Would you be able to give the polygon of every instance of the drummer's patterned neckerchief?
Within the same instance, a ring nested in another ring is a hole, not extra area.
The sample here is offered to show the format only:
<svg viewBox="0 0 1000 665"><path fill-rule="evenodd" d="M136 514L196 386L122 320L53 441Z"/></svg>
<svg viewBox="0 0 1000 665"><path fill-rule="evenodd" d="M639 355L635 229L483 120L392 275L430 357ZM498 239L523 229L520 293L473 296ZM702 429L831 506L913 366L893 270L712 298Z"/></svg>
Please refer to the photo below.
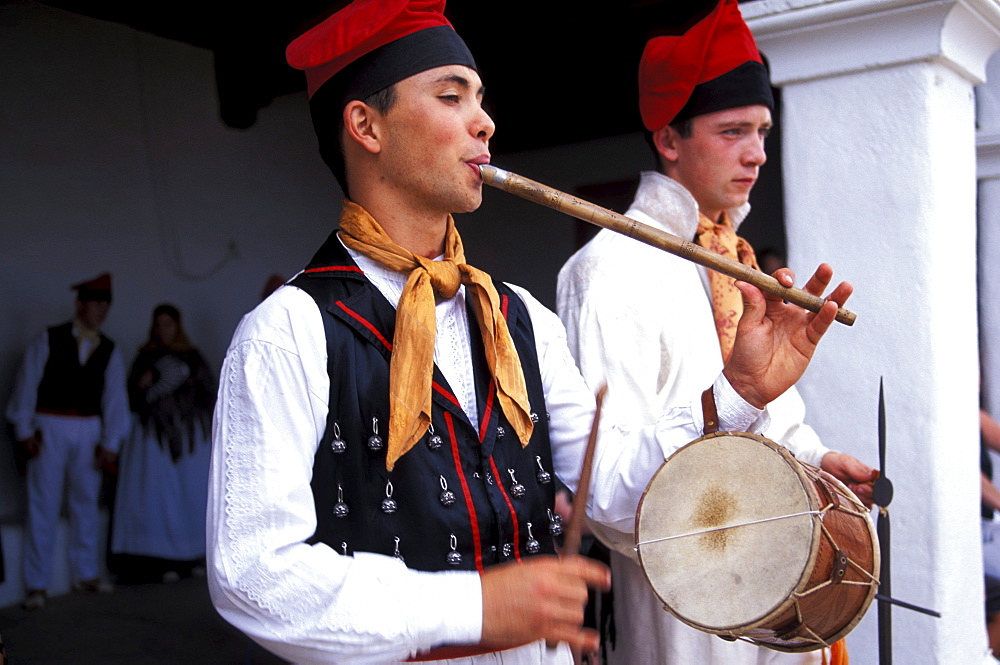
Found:
<svg viewBox="0 0 1000 665"><path fill-rule="evenodd" d="M743 310L742 295L735 285L735 279L709 269L708 274L715 324L719 339L723 362L728 361L734 343L737 325ZM699 215L699 223L695 238L695 243L704 248L759 270L753 249L747 241L737 235L729 218L728 213L724 211L717 223L703 215Z"/></svg>

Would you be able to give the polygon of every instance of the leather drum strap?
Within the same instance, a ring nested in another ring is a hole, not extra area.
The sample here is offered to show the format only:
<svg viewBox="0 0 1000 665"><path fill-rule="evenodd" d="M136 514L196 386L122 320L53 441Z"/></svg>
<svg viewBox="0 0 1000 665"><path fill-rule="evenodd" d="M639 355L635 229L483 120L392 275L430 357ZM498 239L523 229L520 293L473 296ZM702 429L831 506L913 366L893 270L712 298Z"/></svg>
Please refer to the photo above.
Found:
<svg viewBox="0 0 1000 665"><path fill-rule="evenodd" d="M703 409L704 421L704 433L709 434L714 433L719 431L719 421L714 396L713 388L709 387L702 394L701 400Z"/></svg>

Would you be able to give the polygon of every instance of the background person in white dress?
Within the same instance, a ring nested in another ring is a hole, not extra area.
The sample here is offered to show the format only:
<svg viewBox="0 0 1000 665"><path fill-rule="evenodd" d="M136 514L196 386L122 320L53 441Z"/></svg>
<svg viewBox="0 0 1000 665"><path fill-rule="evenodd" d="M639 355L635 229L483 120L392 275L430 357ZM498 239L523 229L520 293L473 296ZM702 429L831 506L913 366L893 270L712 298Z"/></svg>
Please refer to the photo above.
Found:
<svg viewBox="0 0 1000 665"><path fill-rule="evenodd" d="M128 376L129 397L134 417L132 436L121 455L111 538L114 568L120 582L170 581L189 575L203 565L205 550L205 515L211 446L210 439L212 413L215 401L216 381L201 354L188 338L182 324L180 311L174 305L162 304L155 308L148 340L140 349Z"/></svg>

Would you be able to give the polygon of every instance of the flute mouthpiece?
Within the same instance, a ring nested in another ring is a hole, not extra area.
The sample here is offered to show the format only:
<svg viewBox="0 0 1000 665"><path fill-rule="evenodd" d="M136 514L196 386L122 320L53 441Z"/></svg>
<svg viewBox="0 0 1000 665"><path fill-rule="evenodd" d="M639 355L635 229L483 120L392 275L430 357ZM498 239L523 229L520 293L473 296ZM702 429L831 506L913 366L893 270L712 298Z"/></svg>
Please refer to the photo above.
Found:
<svg viewBox="0 0 1000 665"><path fill-rule="evenodd" d="M479 167L481 175L485 183L495 186L501 186L506 179L509 173L506 171L489 164L480 164Z"/></svg>

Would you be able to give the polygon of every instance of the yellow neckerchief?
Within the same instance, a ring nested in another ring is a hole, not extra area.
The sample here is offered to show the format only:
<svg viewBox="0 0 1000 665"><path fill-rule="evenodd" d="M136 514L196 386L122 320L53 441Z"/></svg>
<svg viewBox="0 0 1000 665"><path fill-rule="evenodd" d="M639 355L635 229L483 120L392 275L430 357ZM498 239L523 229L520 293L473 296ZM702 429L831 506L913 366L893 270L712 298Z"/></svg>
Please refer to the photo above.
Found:
<svg viewBox="0 0 1000 665"><path fill-rule="evenodd" d="M488 274L467 264L461 239L449 215L445 239L444 260L436 261L415 255L393 242L381 227L363 208L345 198L340 219L340 237L346 246L379 263L391 271L410 272L398 303L390 369L390 408L386 466L391 472L396 461L416 444L426 431L431 421L433 359L436 331L435 294L451 299L463 283L472 302L483 340L487 362L496 385L499 404L523 445L527 445L533 429L522 368L505 320L499 309L499 296Z"/></svg>

